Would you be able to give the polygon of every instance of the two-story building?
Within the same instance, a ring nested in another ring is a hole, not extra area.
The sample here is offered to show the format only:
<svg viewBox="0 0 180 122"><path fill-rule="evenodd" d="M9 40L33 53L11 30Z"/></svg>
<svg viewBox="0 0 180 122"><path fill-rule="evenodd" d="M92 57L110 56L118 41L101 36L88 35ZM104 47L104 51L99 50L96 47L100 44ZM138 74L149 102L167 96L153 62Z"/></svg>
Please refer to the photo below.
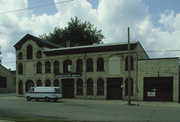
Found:
<svg viewBox="0 0 180 122"><path fill-rule="evenodd" d="M57 45L28 34L15 44L17 60L16 65L17 72L16 75L16 83L17 95L24 95L25 92L29 90L30 87L35 86L58 86L62 89L64 98L71 98L94 99L121 99L126 100L128 95L128 56L127 51L128 43L103 44L72 47L61 47ZM135 100L176 101L178 101L179 77L179 69L178 58L166 59L162 60L154 59L155 60L150 59L139 42L131 42L130 47L131 89L131 98ZM158 90L163 90L158 88L165 82L164 87L169 87L171 94L168 90L164 89L164 92L159 92ZM169 95L166 99L160 98L159 100L156 96L160 94L161 98L163 93ZM152 84L158 80L156 79L161 79L158 83L149 88L149 83ZM170 71L167 73L166 71Z"/></svg>

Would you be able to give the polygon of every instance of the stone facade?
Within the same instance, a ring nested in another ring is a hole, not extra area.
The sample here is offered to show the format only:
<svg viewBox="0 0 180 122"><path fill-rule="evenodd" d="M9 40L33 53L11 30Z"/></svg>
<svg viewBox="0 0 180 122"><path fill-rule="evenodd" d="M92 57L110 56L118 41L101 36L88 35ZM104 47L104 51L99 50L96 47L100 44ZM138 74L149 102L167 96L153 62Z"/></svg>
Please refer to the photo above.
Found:
<svg viewBox="0 0 180 122"><path fill-rule="evenodd" d="M0 93L15 93L16 85L15 75L15 71L12 71L5 68L4 66L0 65Z"/></svg>
<svg viewBox="0 0 180 122"><path fill-rule="evenodd" d="M23 56L19 59L17 58L17 62L16 67L17 71L16 76L16 94L19 96L24 94L32 85L37 87L38 81L42 82L41 86L45 86L48 84L51 86L55 86L55 81L59 81L58 86L65 90L65 84L63 87L63 80L73 80L73 87L72 85L73 93L73 98L92 99L108 99L109 89L108 87L113 84L108 85L109 82L108 79L118 78L123 80L121 86L118 86L121 91L121 99L127 100L127 96L126 91L127 85L126 83L128 75L128 71L126 70L127 62L127 43L118 44L106 44L85 46L61 48L53 47L55 45L48 44L39 39L27 35L22 39L15 45L16 51L16 56L19 57L20 52ZM133 82L133 94L132 99L137 100L143 100L143 77L156 75L152 73L159 71L158 65L163 68L159 68L162 73L162 77L168 75L165 70L169 69L173 73L170 75L174 77L174 89L173 100L177 101L178 98L176 92L178 92L178 88L175 86L179 84L178 83L179 72L176 66L178 65L177 59L159 60L149 60L149 58L139 42L132 42L131 45L131 49L130 54L132 59L132 63L131 78ZM77 60L81 58L82 64L82 71L80 76L67 76L77 72ZM66 60L71 61L70 70L68 74L64 72L64 66ZM78 90L77 82L80 78L83 81L82 94L78 95ZM93 65L93 70L89 72L87 69L87 61L89 58L92 59ZM98 91L96 91L100 89L97 82L99 79L103 80L103 88L101 95L98 95ZM103 59L103 70L98 72L98 61L99 57ZM93 93L89 95L88 91L89 87L87 83L90 78L93 82L91 88L93 88L92 92ZM32 47L32 56L29 60L27 57L27 49L29 45ZM54 72L55 68L54 67L55 62L58 62L58 69L61 76L59 77ZM43 72L37 73L38 61L41 65L42 71ZM47 69L51 71L46 72L46 68L47 62L51 65ZM42 53L42 57L37 57L37 53L39 51ZM22 66L22 72L18 73L20 63ZM144 60L138 60L142 58ZM147 68L151 67L150 70ZM48 80L50 83L47 83ZM30 83L31 85L27 84ZM170 66L173 65L173 67Z"/></svg>
<svg viewBox="0 0 180 122"><path fill-rule="evenodd" d="M138 60L138 93L138 98L139 100L143 100L143 90L144 84L143 86L144 77L173 77L173 101L176 101L176 103L179 99L179 58L161 58L157 59L153 59L143 60Z"/></svg>

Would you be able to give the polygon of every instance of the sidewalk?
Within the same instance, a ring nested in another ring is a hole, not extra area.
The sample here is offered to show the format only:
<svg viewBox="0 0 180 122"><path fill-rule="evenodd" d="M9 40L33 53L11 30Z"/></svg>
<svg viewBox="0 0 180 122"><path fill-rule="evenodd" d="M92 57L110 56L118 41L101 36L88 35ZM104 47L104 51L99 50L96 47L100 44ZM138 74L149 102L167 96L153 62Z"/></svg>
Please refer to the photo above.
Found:
<svg viewBox="0 0 180 122"><path fill-rule="evenodd" d="M127 105L128 107L128 101L120 100L94 100L78 99L62 99L62 101L68 103L83 104L99 104L99 105L103 104L112 105ZM166 107L179 107L180 109L180 103L176 102L160 102L144 101L131 101L132 106L151 106Z"/></svg>
<svg viewBox="0 0 180 122"><path fill-rule="evenodd" d="M90 104L95 104L102 105L100 104L109 105L127 105L128 107L128 101L122 100L96 100L80 99L61 99L58 101L62 101L63 103L74 104L85 104L83 105ZM154 106L163 107L179 107L180 109L180 103L176 102L160 102L144 101L131 101L132 106L151 106L156 107ZM16 94L14 93L10 93L12 94L0 94L0 99L18 100L24 100L26 101L24 97L16 97Z"/></svg>
<svg viewBox="0 0 180 122"><path fill-rule="evenodd" d="M5 97L12 96L16 96L16 93L7 93L5 94L0 94L0 97Z"/></svg>

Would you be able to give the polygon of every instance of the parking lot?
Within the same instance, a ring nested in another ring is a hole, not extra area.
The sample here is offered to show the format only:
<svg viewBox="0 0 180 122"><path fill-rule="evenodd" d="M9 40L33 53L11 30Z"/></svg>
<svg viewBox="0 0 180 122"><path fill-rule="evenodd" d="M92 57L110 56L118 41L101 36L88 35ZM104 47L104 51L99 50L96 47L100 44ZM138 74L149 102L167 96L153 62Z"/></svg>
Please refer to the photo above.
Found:
<svg viewBox="0 0 180 122"><path fill-rule="evenodd" d="M59 102L53 102L35 101L27 102L25 98L23 97L17 97L12 94L10 95L1 95L0 98L0 115L26 116L29 117L39 117L66 120L89 121L180 121L180 105L179 103L167 102L144 102L132 101L133 105L129 106L128 104L127 106L127 101L115 100L93 100L71 99L62 99L57 101Z"/></svg>

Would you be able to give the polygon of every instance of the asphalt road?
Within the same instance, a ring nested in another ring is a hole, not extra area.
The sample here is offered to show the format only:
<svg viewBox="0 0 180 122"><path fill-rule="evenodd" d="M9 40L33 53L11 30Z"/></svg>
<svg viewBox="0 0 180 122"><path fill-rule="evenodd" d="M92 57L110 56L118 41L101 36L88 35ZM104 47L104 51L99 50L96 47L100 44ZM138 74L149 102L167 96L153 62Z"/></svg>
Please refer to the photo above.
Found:
<svg viewBox="0 0 180 122"><path fill-rule="evenodd" d="M35 102L37 101L27 102L24 98L12 96L0 96L0 115L26 116L29 117L37 117L52 118L68 120L93 121L139 121L147 121L145 122L154 121L158 122L161 121L168 121L170 122L175 121L179 122L180 120L180 104L176 103L170 103L148 102L133 102L140 105L136 105L128 106L125 101L93 100L86 100L68 99L64 99L60 100L57 102Z"/></svg>

